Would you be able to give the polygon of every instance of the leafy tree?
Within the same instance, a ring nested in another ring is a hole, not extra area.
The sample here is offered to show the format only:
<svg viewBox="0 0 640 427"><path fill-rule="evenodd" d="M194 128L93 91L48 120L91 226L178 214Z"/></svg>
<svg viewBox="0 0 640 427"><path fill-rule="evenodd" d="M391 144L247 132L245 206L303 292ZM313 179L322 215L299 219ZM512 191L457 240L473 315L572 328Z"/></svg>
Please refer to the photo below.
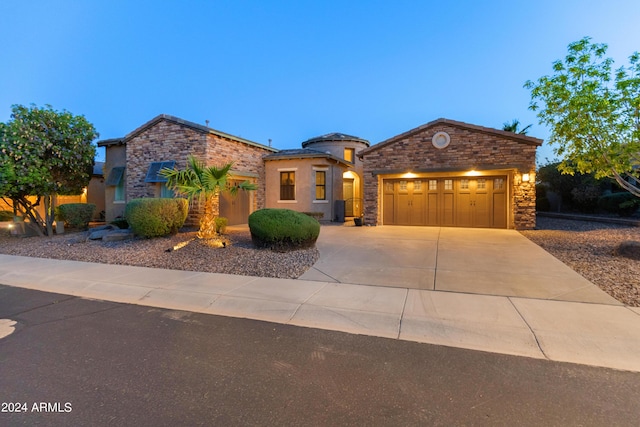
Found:
<svg viewBox="0 0 640 427"><path fill-rule="evenodd" d="M638 168L640 164L640 56L637 52L630 56L628 68L622 67L612 72L613 59L605 57L608 45L592 43L588 36L579 41L569 44L566 59L553 62L553 75L541 77L535 82L527 81L524 86L531 91L530 109L536 112L541 124L548 125L551 129L550 143L554 146L555 154L562 158L559 168L564 173L594 173L595 178L612 177L621 187L640 198L640 186Z"/></svg>
<svg viewBox="0 0 640 427"><path fill-rule="evenodd" d="M551 162L547 160L546 164L539 167L535 178L540 182L549 186L549 189L559 195L564 206L561 210L576 210L588 212L593 211L596 206L598 198L606 191L611 189L612 180L606 179L596 180L593 173L582 173L578 172L571 175L562 173L559 168L560 162L556 161Z"/></svg>
<svg viewBox="0 0 640 427"><path fill-rule="evenodd" d="M178 194L186 196L190 200L197 200L204 203L204 211L200 221L200 226L198 234L198 238L212 238L217 236L216 225L216 216L214 210L216 199L223 192L229 192L234 196L239 189L248 190L256 190L255 184L245 181L237 186L229 185L232 178L231 169L234 163L228 163L219 167L213 166L207 166L201 161L192 156L188 157L186 169L180 170L164 168L160 171L160 175L167 178L167 186L172 189Z"/></svg>
<svg viewBox="0 0 640 427"><path fill-rule="evenodd" d="M13 200L14 209L28 217L39 233L51 235L55 207L53 203L55 194L79 194L89 182L95 155L95 148L92 142L98 135L93 125L82 116L77 116L65 111L56 111L48 105L41 109L33 105L29 108L19 105L13 105L11 119L6 123L0 123L0 188L2 196ZM35 208L43 201L45 217L41 216ZM32 203L28 196L36 196L36 201Z"/></svg>
<svg viewBox="0 0 640 427"><path fill-rule="evenodd" d="M519 120L515 119L510 123L508 122L503 123L503 128L502 130L510 132L517 133L525 136L532 125L528 125L522 129L519 129L520 124Z"/></svg>

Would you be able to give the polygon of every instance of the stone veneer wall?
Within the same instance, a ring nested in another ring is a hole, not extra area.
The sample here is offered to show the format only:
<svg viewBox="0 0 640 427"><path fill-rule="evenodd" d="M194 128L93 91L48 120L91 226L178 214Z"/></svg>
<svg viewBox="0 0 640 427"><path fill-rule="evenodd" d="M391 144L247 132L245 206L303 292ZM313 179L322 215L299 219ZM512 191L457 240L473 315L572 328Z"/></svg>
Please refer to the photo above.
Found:
<svg viewBox="0 0 640 427"><path fill-rule="evenodd" d="M253 209L257 210L265 207L265 196L264 163L262 157L273 152L264 148L254 146L230 139L225 138L212 134L207 134L207 150L206 159L208 164L213 165L222 165L233 161L233 170L239 174L243 172L258 176L256 177L239 176L238 178L242 180L246 179L253 183L257 184L257 190L251 193L250 199L252 200Z"/></svg>
<svg viewBox="0 0 640 427"><path fill-rule="evenodd" d="M264 206L264 169L262 156L271 151L212 134L196 130L184 125L165 120L161 121L131 138L126 142L127 171L127 179L126 184L127 200L143 197L157 197L159 184L145 182L145 178L151 162L158 161L175 160L177 169L182 169L186 167L186 160L189 155L205 160L208 165L220 165L233 161L234 165L233 169L240 172L248 172L259 176L260 182L253 206L257 209ZM192 203L187 224L196 226L200 211L199 203ZM251 182L257 182L254 177Z"/></svg>
<svg viewBox="0 0 640 427"><path fill-rule="evenodd" d="M397 140L369 153L364 154L364 186L365 224L378 225L382 219L379 209L379 177L373 171L409 171L424 170L443 171L461 171L495 169L517 169L521 172L525 171L531 173L535 172L535 154L537 145L494 133L441 123L402 137ZM535 224L535 186L533 180L529 183L522 183L517 173L512 182L512 199L509 208L512 215L512 226L519 229L533 228ZM437 149L432 144L432 136L439 131L447 132L451 138L449 146L443 149Z"/></svg>

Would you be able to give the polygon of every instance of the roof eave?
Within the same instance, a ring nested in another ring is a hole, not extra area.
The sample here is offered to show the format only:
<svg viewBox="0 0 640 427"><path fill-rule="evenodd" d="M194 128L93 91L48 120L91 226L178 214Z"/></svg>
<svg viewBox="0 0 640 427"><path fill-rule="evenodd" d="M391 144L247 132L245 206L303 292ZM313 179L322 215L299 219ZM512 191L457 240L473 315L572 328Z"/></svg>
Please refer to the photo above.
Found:
<svg viewBox="0 0 640 427"><path fill-rule="evenodd" d="M345 160L329 154L316 154L312 153L306 154L300 153L302 154L289 154L279 155L271 157L270 155L263 157L264 161L292 160L299 159L304 159L323 158L331 160L350 168L354 166Z"/></svg>
<svg viewBox="0 0 640 427"><path fill-rule="evenodd" d="M440 118L400 134L376 144L359 152L359 157L363 156L392 143L399 141L426 130L437 125L443 124L452 126L500 136L530 145L534 145L538 146L542 145L543 140L538 138L528 136L506 131L470 124L443 118Z"/></svg>
<svg viewBox="0 0 640 427"><path fill-rule="evenodd" d="M242 143L269 151L274 152L278 152L278 149L271 147L233 135L189 121L171 115L161 114L154 118L128 134L124 138L124 143L138 135L147 129L164 120L184 126L201 133L215 135L227 139Z"/></svg>

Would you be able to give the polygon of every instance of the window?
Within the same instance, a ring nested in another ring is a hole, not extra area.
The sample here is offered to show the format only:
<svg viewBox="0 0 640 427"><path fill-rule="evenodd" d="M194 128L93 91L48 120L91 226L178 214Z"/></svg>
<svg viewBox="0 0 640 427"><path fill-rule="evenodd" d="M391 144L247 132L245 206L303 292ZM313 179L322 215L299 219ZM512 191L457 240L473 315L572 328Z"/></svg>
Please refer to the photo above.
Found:
<svg viewBox="0 0 640 427"><path fill-rule="evenodd" d="M344 151L344 160L350 163L354 163L355 161L355 149L353 148L345 148Z"/></svg>
<svg viewBox="0 0 640 427"><path fill-rule="evenodd" d="M125 167L115 167L111 169L111 170L107 179L105 183L106 186L114 186L114 202L124 202L125 198L124 175Z"/></svg>
<svg viewBox="0 0 640 427"><path fill-rule="evenodd" d="M504 179L502 178L495 178L494 181L494 190L503 190L504 188Z"/></svg>
<svg viewBox="0 0 640 427"><path fill-rule="evenodd" d="M404 192L408 191L408 181L402 180L400 181L399 182L399 190Z"/></svg>
<svg viewBox="0 0 640 427"><path fill-rule="evenodd" d="M114 202L124 202L125 200L125 192L124 181L122 178L116 186L115 185L114 198Z"/></svg>
<svg viewBox="0 0 640 427"><path fill-rule="evenodd" d="M484 179L478 179L477 182L477 188L478 190L482 190L486 189L486 180Z"/></svg>
<svg viewBox="0 0 640 427"><path fill-rule="evenodd" d="M280 172L280 200L295 200L295 171L286 171L284 172Z"/></svg>
<svg viewBox="0 0 640 427"><path fill-rule="evenodd" d="M432 191L437 190L437 180L429 180L429 190Z"/></svg>
<svg viewBox="0 0 640 427"><path fill-rule="evenodd" d="M326 200L326 171L315 171L315 200Z"/></svg>
<svg viewBox="0 0 640 427"><path fill-rule="evenodd" d="M394 185L392 181L385 181L384 184L385 192L388 193L393 193L394 191Z"/></svg>
<svg viewBox="0 0 640 427"><path fill-rule="evenodd" d="M163 183L167 182L167 179L158 174L163 168L173 169L176 161L162 161L160 162L153 162L151 163L145 178L145 182L152 183Z"/></svg>
<svg viewBox="0 0 640 427"><path fill-rule="evenodd" d="M465 190L469 189L469 180L467 179L464 179L460 180L460 188L463 190Z"/></svg>
<svg viewBox="0 0 640 427"><path fill-rule="evenodd" d="M160 186L160 197L163 198L172 198L176 197L174 192L171 188L167 187L166 183L161 183Z"/></svg>
<svg viewBox="0 0 640 427"><path fill-rule="evenodd" d="M422 191L422 181L420 180L415 180L413 184L414 184L414 191Z"/></svg>
<svg viewBox="0 0 640 427"><path fill-rule="evenodd" d="M447 190L452 190L453 188L453 180L449 179L445 179L444 182L444 189Z"/></svg>

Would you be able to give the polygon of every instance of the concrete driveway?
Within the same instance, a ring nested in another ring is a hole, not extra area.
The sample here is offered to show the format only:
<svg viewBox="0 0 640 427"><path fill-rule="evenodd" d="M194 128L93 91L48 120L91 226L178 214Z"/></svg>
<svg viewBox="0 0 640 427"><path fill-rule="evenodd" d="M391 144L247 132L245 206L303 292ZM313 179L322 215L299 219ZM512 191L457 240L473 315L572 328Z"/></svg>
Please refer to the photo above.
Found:
<svg viewBox="0 0 640 427"><path fill-rule="evenodd" d="M318 262L299 279L305 280L357 284L490 295L622 305L619 302L515 230L425 227L382 226L378 227L355 227L327 225L322 228L317 244L320 255Z"/></svg>

